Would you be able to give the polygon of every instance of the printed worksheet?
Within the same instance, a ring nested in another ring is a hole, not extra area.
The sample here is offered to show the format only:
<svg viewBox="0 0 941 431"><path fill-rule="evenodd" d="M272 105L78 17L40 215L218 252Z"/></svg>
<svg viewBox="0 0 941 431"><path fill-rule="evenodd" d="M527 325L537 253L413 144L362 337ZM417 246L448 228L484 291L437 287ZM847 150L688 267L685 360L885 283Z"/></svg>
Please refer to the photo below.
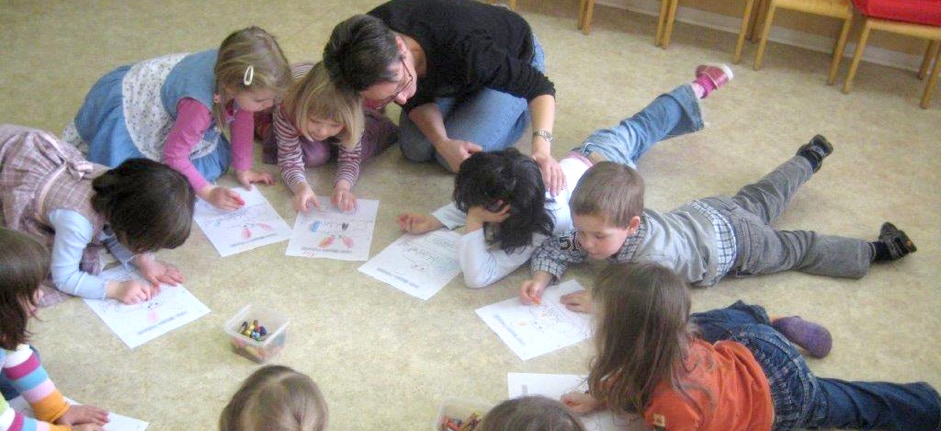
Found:
<svg viewBox="0 0 941 431"><path fill-rule="evenodd" d="M148 427L149 423L137 419L124 416L111 412L108 415L109 422L103 428L107 431L143 431ZM21 395L8 401L9 405L17 412L29 417L34 418L35 414L28 402ZM72 405L80 405L80 403L66 397L66 401Z"/></svg>
<svg viewBox="0 0 941 431"><path fill-rule="evenodd" d="M223 258L259 247L287 240L291 234L290 227L255 186L249 191L241 187L232 188L245 200L245 204L239 210L227 211L218 209L202 199L197 200L194 217L197 224Z"/></svg>
<svg viewBox="0 0 941 431"><path fill-rule="evenodd" d="M141 303L130 305L111 299L102 300L84 299L85 302L120 339L132 349L198 319L211 311L182 285L173 286L161 285L159 294L147 301ZM142 280L142 276L135 269L127 269L120 265L101 272L100 276L110 280L126 280L132 278Z"/></svg>
<svg viewBox="0 0 941 431"><path fill-rule="evenodd" d="M359 268L359 271L377 279L422 300L428 300L460 273L457 251L457 244L461 233L445 230L437 230L421 235L407 234L398 239L381 252Z"/></svg>
<svg viewBox="0 0 941 431"><path fill-rule="evenodd" d="M577 281L571 280L555 286L547 287L540 304L523 305L518 298L513 298L477 309L476 313L521 359L527 360L555 350L575 344L589 338L592 332L589 314L572 312L559 302L562 295L584 289Z"/></svg>
<svg viewBox="0 0 941 431"><path fill-rule="evenodd" d="M547 374L508 373L507 377L509 398L515 398L528 395L542 395L552 399L560 400L563 394L571 392L584 392L588 389L586 380L587 376L571 375ZM588 431L652 431L640 415L621 415L615 416L611 411L600 411L581 416L582 421Z"/></svg>
<svg viewBox="0 0 941 431"><path fill-rule="evenodd" d="M315 258L325 258L349 261L364 261L368 259L379 204L377 200L358 199L355 210L344 212L332 204L329 197L320 197L320 209L311 209L308 213L298 212L293 231L285 255Z"/></svg>

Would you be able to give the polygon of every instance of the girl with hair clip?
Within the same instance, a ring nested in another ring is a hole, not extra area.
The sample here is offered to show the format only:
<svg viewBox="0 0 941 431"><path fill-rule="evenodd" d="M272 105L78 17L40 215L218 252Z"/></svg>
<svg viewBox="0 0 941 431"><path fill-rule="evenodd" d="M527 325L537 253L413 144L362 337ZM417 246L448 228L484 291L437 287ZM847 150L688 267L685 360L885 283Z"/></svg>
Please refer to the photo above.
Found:
<svg viewBox="0 0 941 431"><path fill-rule="evenodd" d="M56 388L41 364L38 355L28 344L30 334L27 329L29 319L35 316L43 293L39 286L46 277L49 266L49 254L45 247L27 234L0 227L0 313L1 328L0 332L0 361L5 394L0 403L0 430L66 430L99 431L108 421L108 414L105 410L89 405L70 405ZM21 394L31 406L35 414L35 419L21 414L13 410L7 401Z"/></svg>
<svg viewBox="0 0 941 431"><path fill-rule="evenodd" d="M252 183L274 184L271 173L252 170L254 112L271 107L292 82L288 63L274 37L260 28L250 27L230 34L218 48L191 54L173 54L120 67L104 76L92 87L74 120L63 132L63 138L80 149L93 162L112 167L130 158L146 158L163 162L185 175L197 195L220 209L231 210L239 208L244 202L237 192L211 183L219 178L231 164L240 184L250 189Z"/></svg>
<svg viewBox="0 0 941 431"><path fill-rule="evenodd" d="M581 311L594 310L597 324L595 339L597 357L593 359L588 380L590 392L565 394L561 400L578 414L604 407L618 413L639 413L657 430L777 430L831 428L847 429L938 430L941 419L941 397L928 383L851 382L815 376L791 342L801 344L803 331L792 324L783 333L762 307L739 301L727 308L690 314L689 286L671 270L656 264L611 264L601 273L592 293L595 302L568 302L568 307ZM821 326L800 320L810 333ZM577 299L585 300L587 295L577 295Z"/></svg>
<svg viewBox="0 0 941 431"><path fill-rule="evenodd" d="M345 212L356 207L356 197L351 191L359 176L361 163L392 145L397 139L397 128L388 118L372 109L364 108L361 97L352 92L341 90L334 86L323 64L319 63L292 67L295 75L307 73L287 94L283 103L274 109L272 138L261 139L267 153L271 147L276 147L278 163L285 183L294 195L293 204L296 211L308 211L312 206L319 209L320 203L305 175L305 168L321 166L332 158L336 158L338 166L335 172L331 202Z"/></svg>
<svg viewBox="0 0 941 431"><path fill-rule="evenodd" d="M219 422L219 431L325 431L328 424L328 407L318 386L308 376L285 366L271 365L259 368L246 379L223 410Z"/></svg>
<svg viewBox="0 0 941 431"><path fill-rule="evenodd" d="M32 234L51 248L51 278L55 289L43 285L49 295L42 305L50 305L66 298L62 293L96 299L112 298L130 304L146 300L158 292L159 283L176 284L184 280L178 268L155 260L152 253L163 248L175 248L183 244L190 234L195 197L184 176L163 164L146 159L128 159L112 170L84 160L78 150L46 132L19 126L0 125L0 205L6 227ZM132 264L138 268L147 281L127 280L123 281L105 280L96 275L103 269L98 253L103 245L124 265Z"/></svg>
<svg viewBox="0 0 941 431"><path fill-rule="evenodd" d="M528 261L537 247L550 235L558 235L574 229L568 202L580 178L595 162L610 161L635 168L637 160L659 141L701 130L704 124L699 101L730 81L734 75L726 65L701 65L695 71L696 79L656 98L643 110L623 120L616 126L597 130L559 161L566 186L554 195L548 194L539 170L515 149L474 154L461 165L455 181L454 202L430 214L403 213L397 219L401 230L418 235L443 227L454 229L464 225L465 232L458 244L458 255L466 286L474 288L485 287L503 278Z"/></svg>
<svg viewBox="0 0 941 431"><path fill-rule="evenodd" d="M479 431L587 431L579 418L570 411L561 402L542 396L525 396L504 401L496 406L487 413L480 425Z"/></svg>

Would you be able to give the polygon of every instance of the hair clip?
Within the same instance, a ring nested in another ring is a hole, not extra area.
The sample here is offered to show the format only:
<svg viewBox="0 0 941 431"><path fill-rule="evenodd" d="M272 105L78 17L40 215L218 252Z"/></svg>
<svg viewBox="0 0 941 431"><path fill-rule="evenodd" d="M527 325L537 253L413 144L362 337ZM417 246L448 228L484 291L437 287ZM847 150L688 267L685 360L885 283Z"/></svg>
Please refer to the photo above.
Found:
<svg viewBox="0 0 941 431"><path fill-rule="evenodd" d="M246 87L251 85L254 75L254 68L252 65L248 65L246 69L243 78L243 83Z"/></svg>

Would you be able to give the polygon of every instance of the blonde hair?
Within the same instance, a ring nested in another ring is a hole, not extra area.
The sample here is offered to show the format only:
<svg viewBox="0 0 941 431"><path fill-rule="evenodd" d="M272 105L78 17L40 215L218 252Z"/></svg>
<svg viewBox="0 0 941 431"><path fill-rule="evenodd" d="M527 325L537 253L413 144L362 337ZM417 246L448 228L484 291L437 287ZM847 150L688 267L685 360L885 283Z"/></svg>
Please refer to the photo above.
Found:
<svg viewBox="0 0 941 431"><path fill-rule="evenodd" d="M339 89L330 78L327 70L322 62L318 62L313 67L303 78L294 85L285 97L284 108L289 120L293 122L295 127L301 134L310 139L304 126L310 117L314 117L334 121L343 125L343 129L338 136L341 145L349 149L354 148L358 143L363 133L365 120L363 112L362 99L359 95L353 92Z"/></svg>
<svg viewBox="0 0 941 431"><path fill-rule="evenodd" d="M328 408L319 388L308 376L285 366L271 365L261 367L246 379L222 412L219 423L219 431L324 431L328 426Z"/></svg>
<svg viewBox="0 0 941 431"><path fill-rule="evenodd" d="M229 94L230 90L236 93L248 91L273 90L279 98L293 82L289 64L275 38L263 29L253 26L234 32L225 38L220 46L214 72L216 89L215 93L221 100L213 105L213 115L220 129L225 129L225 108L236 94Z"/></svg>
<svg viewBox="0 0 941 431"><path fill-rule="evenodd" d="M644 208L644 195L645 187L643 179L637 171L629 167L612 162L600 162L589 168L579 181L574 190L569 204L572 213L576 215L589 215L603 217L607 224L611 224L620 228L628 228L632 218L641 216Z"/></svg>

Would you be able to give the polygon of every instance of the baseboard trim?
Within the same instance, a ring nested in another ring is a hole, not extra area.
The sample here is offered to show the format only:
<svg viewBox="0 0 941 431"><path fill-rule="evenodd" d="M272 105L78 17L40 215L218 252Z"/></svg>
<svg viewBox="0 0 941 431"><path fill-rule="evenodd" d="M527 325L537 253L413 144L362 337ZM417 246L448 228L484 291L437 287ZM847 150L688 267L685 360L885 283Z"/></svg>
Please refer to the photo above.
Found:
<svg viewBox="0 0 941 431"><path fill-rule="evenodd" d="M789 45L824 53L831 53L836 40L829 37L773 26L769 36L770 41ZM676 20L685 23L737 34L742 19L686 7L680 6L677 10ZM867 46L863 54L862 60L871 63L913 71L919 71L923 57L901 52L873 46ZM656 0L599 0L596 4L623 9L656 17L659 13L660 2ZM844 53L844 58L852 58L856 48L856 42L848 41Z"/></svg>

